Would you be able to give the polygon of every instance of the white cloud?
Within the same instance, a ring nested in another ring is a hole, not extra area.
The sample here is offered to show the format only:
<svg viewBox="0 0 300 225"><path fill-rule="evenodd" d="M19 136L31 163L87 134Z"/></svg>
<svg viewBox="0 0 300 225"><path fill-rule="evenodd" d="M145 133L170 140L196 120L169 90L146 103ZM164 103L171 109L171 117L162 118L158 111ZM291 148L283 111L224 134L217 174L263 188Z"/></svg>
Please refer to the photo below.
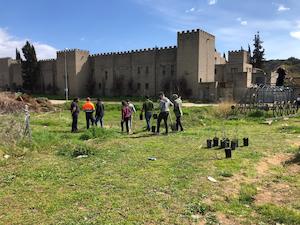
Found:
<svg viewBox="0 0 300 225"><path fill-rule="evenodd" d="M296 39L299 39L300 41L300 31L292 31L291 33L290 31L290 36Z"/></svg>
<svg viewBox="0 0 300 225"><path fill-rule="evenodd" d="M237 21L241 23L240 24L244 26L248 25L248 22L245 20L241 20L243 19L239 17L238 19L237 17Z"/></svg>
<svg viewBox="0 0 300 225"><path fill-rule="evenodd" d="M213 5L217 4L217 0L209 0L208 3L209 5Z"/></svg>
<svg viewBox="0 0 300 225"><path fill-rule="evenodd" d="M195 8L194 7L185 11L186 13L195 12Z"/></svg>
<svg viewBox="0 0 300 225"><path fill-rule="evenodd" d="M281 12L290 10L291 9L282 4L279 4L277 10L277 11Z"/></svg>
<svg viewBox="0 0 300 225"><path fill-rule="evenodd" d="M21 39L17 37L11 35L7 30L7 29L0 28L0 57L10 57L15 58L15 51L17 47L20 51L23 46L24 46L27 39ZM27 40L29 41L34 45L38 59L44 59L55 58L57 49L49 45L38 42L33 42L35 41Z"/></svg>

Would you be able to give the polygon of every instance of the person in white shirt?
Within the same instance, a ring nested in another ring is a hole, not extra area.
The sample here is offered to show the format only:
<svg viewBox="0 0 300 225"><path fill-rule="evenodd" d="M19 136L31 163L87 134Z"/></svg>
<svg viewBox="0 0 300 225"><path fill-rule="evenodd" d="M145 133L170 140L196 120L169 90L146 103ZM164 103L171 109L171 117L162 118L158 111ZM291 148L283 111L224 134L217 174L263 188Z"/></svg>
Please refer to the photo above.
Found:
<svg viewBox="0 0 300 225"><path fill-rule="evenodd" d="M132 104L128 98L127 101L126 101L128 105L128 106L130 109L132 113L130 118L129 121L129 126L130 130L132 130L132 126L134 113L136 113L136 111L135 107L133 103Z"/></svg>
<svg viewBox="0 0 300 225"><path fill-rule="evenodd" d="M159 134L160 130L160 124L162 120L164 120L165 128L165 134L168 134L168 120L170 108L170 106L173 106L173 103L166 97L165 96L163 92L160 92L159 95L159 102L160 112L158 116L157 125L157 134Z"/></svg>

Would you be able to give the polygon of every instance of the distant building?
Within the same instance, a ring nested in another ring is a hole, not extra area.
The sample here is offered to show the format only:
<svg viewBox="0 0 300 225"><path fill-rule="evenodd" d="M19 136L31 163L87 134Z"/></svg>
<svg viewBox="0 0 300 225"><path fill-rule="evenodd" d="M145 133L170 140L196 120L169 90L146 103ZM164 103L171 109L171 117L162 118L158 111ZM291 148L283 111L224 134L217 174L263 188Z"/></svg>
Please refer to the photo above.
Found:
<svg viewBox="0 0 300 225"><path fill-rule="evenodd" d="M65 95L65 73L68 78L68 87L70 96L86 96L92 94L96 96L141 96L146 95L155 96L160 90L168 94L177 93L186 97L198 99L204 101L216 101L228 99L237 100L242 97L246 90L253 83L267 81L257 77L253 81L252 72L252 66L249 62L249 53L245 51L232 51L228 53L228 63L215 49L215 36L199 29L177 33L177 46L136 50L132 51L90 55L88 51L78 49L58 51L56 59L43 60L39 61L40 65L39 93ZM15 90L22 86L21 66L20 62L9 58L0 58L0 88Z"/></svg>

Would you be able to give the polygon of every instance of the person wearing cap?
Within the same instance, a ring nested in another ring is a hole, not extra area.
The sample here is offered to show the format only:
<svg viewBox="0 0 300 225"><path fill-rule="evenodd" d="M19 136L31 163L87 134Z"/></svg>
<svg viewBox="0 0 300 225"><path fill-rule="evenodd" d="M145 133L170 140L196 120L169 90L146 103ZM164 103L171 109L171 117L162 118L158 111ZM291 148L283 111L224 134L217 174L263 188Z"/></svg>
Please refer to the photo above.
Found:
<svg viewBox="0 0 300 225"><path fill-rule="evenodd" d="M141 112L142 113L144 112L145 113L145 117L147 129L147 131L150 131L150 123L152 115L152 112L154 108L154 104L153 103L150 99L149 96L145 96L146 99L144 103L143 104Z"/></svg>
<svg viewBox="0 0 300 225"><path fill-rule="evenodd" d="M71 110L72 120L72 128L71 132L73 133L78 131L78 126L77 128L78 121L78 117L80 110L79 105L78 107L79 98L74 98L73 102L71 103L70 112Z"/></svg>
<svg viewBox="0 0 300 225"><path fill-rule="evenodd" d="M159 95L159 104L160 112L158 116L157 123L157 134L159 134L160 130L160 124L162 120L164 120L165 128L165 134L168 134L168 122L167 122L169 115L169 111L170 111L169 107L174 105L173 104L167 97L166 98L163 92L160 92Z"/></svg>
<svg viewBox="0 0 300 225"><path fill-rule="evenodd" d="M91 102L89 96L88 98L87 96L86 101L82 108L86 115L86 121L87 129L91 128L90 127L90 123L91 121L93 127L94 124L94 120L95 122L93 114L94 110L95 112L95 107L93 103Z"/></svg>
<svg viewBox="0 0 300 225"><path fill-rule="evenodd" d="M104 105L100 98L98 98L97 101L96 106L95 119L95 123L96 127L99 121L100 123L101 128L103 128L103 124L104 110Z"/></svg>
<svg viewBox="0 0 300 225"><path fill-rule="evenodd" d="M181 122L181 118L183 114L182 109L182 103L181 96L180 98L177 94L173 94L172 98L174 102L173 101L174 105L174 110L173 110L176 117L176 129L178 132L180 127L180 131L183 131L183 127Z"/></svg>

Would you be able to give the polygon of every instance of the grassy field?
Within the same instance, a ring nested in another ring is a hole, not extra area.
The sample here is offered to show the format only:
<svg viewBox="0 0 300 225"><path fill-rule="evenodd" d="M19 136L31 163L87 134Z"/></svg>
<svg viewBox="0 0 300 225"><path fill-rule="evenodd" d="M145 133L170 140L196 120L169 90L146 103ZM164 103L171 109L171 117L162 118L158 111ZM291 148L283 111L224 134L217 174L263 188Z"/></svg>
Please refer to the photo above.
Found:
<svg viewBox="0 0 300 225"><path fill-rule="evenodd" d="M62 107L53 112L41 114L31 114L32 140L19 138L23 117L16 115L2 115L0 121L0 224L158 224L277 224L300 224L300 117L274 121L271 125L265 124L265 114L256 113L246 116L234 116L224 119L225 110L217 107L195 108L185 108L183 120L185 132L156 136L144 131L144 121L139 121L137 113L134 122L134 135L121 134L119 126L120 122L119 105L108 105L105 117L105 129L95 128L86 132L84 114L80 114L79 124L80 132L75 134L70 133L71 118L69 112ZM225 159L224 150L206 149L206 139L217 135L221 138L225 133L228 138L236 138L250 137L250 147L241 147L234 151L232 159ZM215 178L217 183L209 181L208 176ZM149 161L148 157L156 157L157 161ZM76 158L83 154L88 158ZM7 160L4 155L10 156Z"/></svg>

